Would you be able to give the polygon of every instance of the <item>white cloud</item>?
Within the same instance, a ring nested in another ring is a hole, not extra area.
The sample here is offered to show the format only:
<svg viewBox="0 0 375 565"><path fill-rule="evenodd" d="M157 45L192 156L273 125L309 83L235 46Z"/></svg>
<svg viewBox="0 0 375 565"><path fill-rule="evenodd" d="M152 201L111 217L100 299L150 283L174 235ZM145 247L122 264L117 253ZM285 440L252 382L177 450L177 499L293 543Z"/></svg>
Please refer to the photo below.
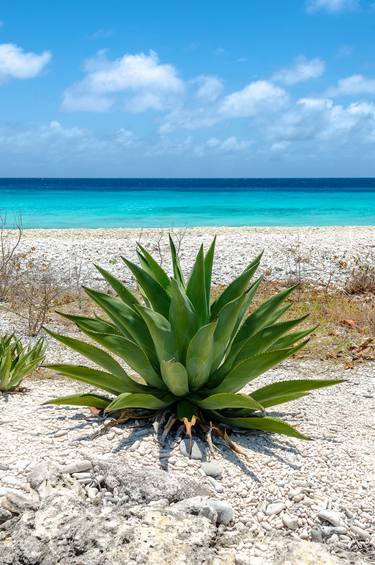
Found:
<svg viewBox="0 0 375 565"><path fill-rule="evenodd" d="M278 110L284 106L288 100L288 96L285 90L275 85L268 81L260 80L251 83L241 90L234 92L223 99L218 112L224 117L235 118L255 116L263 112L272 112Z"/></svg>
<svg viewBox="0 0 375 565"><path fill-rule="evenodd" d="M202 75L193 79L192 83L197 85L197 89L195 94L196 98L202 101L206 102L210 102L214 101L218 98L221 93L223 89L223 81L219 77L212 75Z"/></svg>
<svg viewBox="0 0 375 565"><path fill-rule="evenodd" d="M233 156L237 154L242 154L248 152L249 149L253 142L249 140L242 140L235 136L231 136L224 139L219 139L216 137L212 137L200 144L194 144L193 148L195 155L202 157L209 155L216 154L226 156Z"/></svg>
<svg viewBox="0 0 375 565"><path fill-rule="evenodd" d="M96 31L89 36L90 38L91 39L96 40L101 39L105 39L111 37L113 34L113 30L109 29L101 28Z"/></svg>
<svg viewBox="0 0 375 565"><path fill-rule="evenodd" d="M101 112L108 111L118 99L118 96L123 96L123 106L126 111L135 113L150 110L163 110L175 105L176 101L182 98L185 89L183 81L178 77L175 69L172 65L159 63L158 55L152 51L147 55L143 53L132 55L127 53L118 59L112 61L108 59L105 51L100 51L94 58L87 61L85 66L86 74L83 80L69 87L64 93L62 107L68 111L94 111Z"/></svg>
<svg viewBox="0 0 375 565"><path fill-rule="evenodd" d="M335 104L333 100L326 98L302 98L276 121L268 126L268 134L275 143L284 141L293 142L322 141L331 141L335 139L336 144L343 144L372 143L375 139L375 104L354 102L346 106Z"/></svg>
<svg viewBox="0 0 375 565"><path fill-rule="evenodd" d="M292 85L315 78L321 77L325 70L325 62L318 58L310 59L310 60L303 56L301 56L296 58L291 66L282 69L273 76L273 80L284 83L288 85Z"/></svg>
<svg viewBox="0 0 375 565"><path fill-rule="evenodd" d="M375 95L375 79L371 79L367 78L360 74L356 74L351 76L344 79L339 80L337 86L331 88L327 91L327 95L332 96L341 96L360 95L364 94Z"/></svg>
<svg viewBox="0 0 375 565"><path fill-rule="evenodd" d="M26 52L21 48L14 44L9 43L0 44L0 82L11 78L22 79L32 78L38 75L45 67L51 59L51 54L48 50L38 54L31 52Z"/></svg>
<svg viewBox="0 0 375 565"><path fill-rule="evenodd" d="M322 10L326 11L330 13L336 13L358 9L360 4L359 0L308 0L306 5L308 13L314 13Z"/></svg>

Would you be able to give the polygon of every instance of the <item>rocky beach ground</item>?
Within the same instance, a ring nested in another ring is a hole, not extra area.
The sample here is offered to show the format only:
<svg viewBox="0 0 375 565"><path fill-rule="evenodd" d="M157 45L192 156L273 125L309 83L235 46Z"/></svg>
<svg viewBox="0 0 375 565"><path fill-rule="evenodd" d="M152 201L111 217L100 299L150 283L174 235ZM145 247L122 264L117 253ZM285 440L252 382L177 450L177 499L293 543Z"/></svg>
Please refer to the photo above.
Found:
<svg viewBox="0 0 375 565"><path fill-rule="evenodd" d="M310 396L278 408L277 413L313 439L309 442L257 433L236 434L232 437L247 455L237 455L218 442L215 458L211 455L202 437L197 437L189 460L183 436L177 435L162 444L154 429L146 422L114 427L100 435L104 420L85 409L42 405L49 398L83 390L85 386L40 373L25 381L26 392L0 395L0 562L6 564L50 564L97 565L117 563L150 564L267 565L368 564L374 561L375 502L373 493L374 473L374 363L362 362L349 371L336 361L290 360L261 378L263 384L287 378L346 378L346 382L336 387L313 392ZM188 269L200 240L208 244L213 234L218 233L218 249L213 284L224 284L264 247L263 270L272 278L296 278L322 284L342 285L357 256L371 256L375 250L374 228L282 228L196 229L180 232L182 262ZM166 232L121 230L32 230L25 232L22 247L37 261L48 262L61 282L67 281L78 264L80 284L99 285L99 277L91 263L99 263L116 274L125 274L120 255L134 258L134 243L138 239L165 258L167 249ZM25 331L19 318L5 309L0 312L0 332ZM72 361L74 355L48 338L47 361Z"/></svg>
<svg viewBox="0 0 375 565"><path fill-rule="evenodd" d="M375 260L375 229L371 227L330 227L272 228L229 227L176 229L170 230L180 248L181 261L186 271L190 269L199 245L203 243L208 246L213 237L217 236L216 257L213 276L213 284L225 284L259 253L264 250L261 269L271 277L277 279L300 278L323 284L330 282L342 285L356 260ZM137 240L141 242L168 266L168 230L144 229L81 229L39 230L24 230L21 250L29 254L39 263L46 262L60 281L69 282L79 274L80 281L89 285L102 281L93 265L98 264L123 277L127 282L132 281L121 260L122 255L134 261Z"/></svg>

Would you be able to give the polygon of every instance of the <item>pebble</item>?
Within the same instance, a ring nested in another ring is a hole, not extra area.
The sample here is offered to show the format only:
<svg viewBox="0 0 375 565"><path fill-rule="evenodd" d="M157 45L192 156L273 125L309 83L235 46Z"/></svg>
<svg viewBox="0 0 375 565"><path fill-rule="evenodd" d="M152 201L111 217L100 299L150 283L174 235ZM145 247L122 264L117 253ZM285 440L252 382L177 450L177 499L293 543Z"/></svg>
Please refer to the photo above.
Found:
<svg viewBox="0 0 375 565"><path fill-rule="evenodd" d="M86 490L89 498L92 499L96 498L96 496L98 493L98 489L94 487L86 487Z"/></svg>
<svg viewBox="0 0 375 565"><path fill-rule="evenodd" d="M62 437L66 435L67 435L68 432L65 430L60 430L55 433L53 437L55 438Z"/></svg>
<svg viewBox="0 0 375 565"><path fill-rule="evenodd" d="M83 472L87 471L91 469L92 469L92 465L91 461L87 460L80 460L82 461L77 461L63 466L61 470L62 474L71 474Z"/></svg>
<svg viewBox="0 0 375 565"><path fill-rule="evenodd" d="M322 542L323 540L323 534L321 528L317 527L315 528L313 528L310 533L311 540L317 542Z"/></svg>
<svg viewBox="0 0 375 565"><path fill-rule="evenodd" d="M357 537L364 540L368 539L370 537L370 533L362 528L359 527L354 525L350 525L352 526L349 526L350 531Z"/></svg>
<svg viewBox="0 0 375 565"><path fill-rule="evenodd" d="M218 524L222 524L227 525L232 521L234 514L233 507L228 503L224 501L215 499L209 499L209 505L217 512L218 516Z"/></svg>
<svg viewBox="0 0 375 565"><path fill-rule="evenodd" d="M289 528L287 529L296 530L298 527L298 519L296 516L292 516L286 513L285 512L282 516L282 521L285 527Z"/></svg>
<svg viewBox="0 0 375 565"><path fill-rule="evenodd" d="M224 487L221 483L217 481L213 478L212 477L208 477L208 479L210 483L213 487L216 492L221 493L225 491Z"/></svg>
<svg viewBox="0 0 375 565"><path fill-rule="evenodd" d="M281 502L277 503L273 503L268 505L265 512L268 516L276 515L283 511L285 508L285 504Z"/></svg>
<svg viewBox="0 0 375 565"><path fill-rule="evenodd" d="M221 466L217 463L213 461L209 461L211 462L202 462L201 467L204 472L207 476L215 478L219 478L222 477L223 471Z"/></svg>
<svg viewBox="0 0 375 565"><path fill-rule="evenodd" d="M322 510L318 513L318 517L323 521L329 522L332 525L337 527L342 525L342 520L340 514L337 512L329 510Z"/></svg>
<svg viewBox="0 0 375 565"><path fill-rule="evenodd" d="M129 446L128 451L136 451L139 447L141 444L140 440L136 440L133 444Z"/></svg>
<svg viewBox="0 0 375 565"><path fill-rule="evenodd" d="M203 456L203 454L198 444L194 439L192 443L191 454L189 452L190 444L188 439L184 439L184 440L180 442L180 450L182 454L186 457L190 457L192 459L198 460L202 460Z"/></svg>

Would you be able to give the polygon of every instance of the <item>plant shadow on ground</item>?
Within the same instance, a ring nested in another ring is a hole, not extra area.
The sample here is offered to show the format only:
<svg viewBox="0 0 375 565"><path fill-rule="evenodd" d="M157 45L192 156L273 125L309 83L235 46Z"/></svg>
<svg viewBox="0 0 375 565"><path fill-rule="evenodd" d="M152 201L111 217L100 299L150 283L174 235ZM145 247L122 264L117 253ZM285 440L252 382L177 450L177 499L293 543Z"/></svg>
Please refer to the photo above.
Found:
<svg viewBox="0 0 375 565"><path fill-rule="evenodd" d="M257 482L262 482L252 468L252 455L257 453L269 456L294 469L299 469L298 465L283 457L284 454L300 454L297 446L285 443L290 440L286 438L281 439L276 436L256 431L244 431L234 430L231 434L231 438L242 453L234 451L220 438L214 438L215 454L238 466L240 470ZM174 451L186 437L181 428L171 432L165 440L161 442L161 433L157 434L149 421L140 419L138 424L127 422L116 427L125 434L129 432L127 436L121 436L117 431L118 443L110 449L113 454L127 453L138 440L152 436L159 449L158 459L160 468L167 472L170 465L169 461ZM94 449L97 437L102 437L114 430L103 430L105 417L100 416L96 417L77 412L68 419L65 415L54 418L73 424L65 428L65 432L80 430L87 432L76 438L74 442L91 441ZM202 453L202 461L215 460L213 455L202 433L193 434L193 440L197 442ZM95 422L99 423L99 428L94 431L86 431L87 423L91 424ZM68 407L44 406L42 408L47 410L56 409L66 410ZM56 432L50 432L49 437L53 438ZM278 412L277 416L282 416L286 413Z"/></svg>

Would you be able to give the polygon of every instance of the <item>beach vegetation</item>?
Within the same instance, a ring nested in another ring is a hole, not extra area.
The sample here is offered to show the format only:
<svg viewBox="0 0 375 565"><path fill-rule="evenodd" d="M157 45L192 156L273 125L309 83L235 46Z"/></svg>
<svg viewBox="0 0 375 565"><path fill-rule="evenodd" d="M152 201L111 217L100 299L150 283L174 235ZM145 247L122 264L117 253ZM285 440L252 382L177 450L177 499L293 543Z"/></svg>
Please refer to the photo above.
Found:
<svg viewBox="0 0 375 565"><path fill-rule="evenodd" d="M26 346L13 334L0 337L0 392L9 392L19 390L21 382L39 366L43 360L45 352L45 347L43 339L39 339L35 344Z"/></svg>
<svg viewBox="0 0 375 565"><path fill-rule="evenodd" d="M139 294L132 292L123 282L101 267L96 267L116 295L85 287L85 292L101 311L92 317L69 314L61 314L74 323L91 342L48 331L55 339L83 356L98 367L69 364L54 364L48 366L59 374L102 390L104 394L89 392L51 399L51 404L87 406L113 415L121 422L130 418L151 417L157 424L164 423L164 434L182 422L190 439L193 429L199 429L209 436L216 434L232 445L226 430L237 428L282 434L301 439L308 439L304 434L283 420L268 413L273 407L304 397L313 390L337 384L343 380L297 379L274 382L256 389L251 386L254 380L301 350L306 344L315 326L299 329L308 316L284 319L292 304L290 299L295 287L283 289L257 306L251 307L263 277L254 278L261 260L260 254L227 286L212 301L211 286L215 248L215 239L206 253L201 245L189 277L184 276L174 241L170 238L171 263L173 272L171 277L140 243L137 249L139 264L123 259L138 284Z"/></svg>

